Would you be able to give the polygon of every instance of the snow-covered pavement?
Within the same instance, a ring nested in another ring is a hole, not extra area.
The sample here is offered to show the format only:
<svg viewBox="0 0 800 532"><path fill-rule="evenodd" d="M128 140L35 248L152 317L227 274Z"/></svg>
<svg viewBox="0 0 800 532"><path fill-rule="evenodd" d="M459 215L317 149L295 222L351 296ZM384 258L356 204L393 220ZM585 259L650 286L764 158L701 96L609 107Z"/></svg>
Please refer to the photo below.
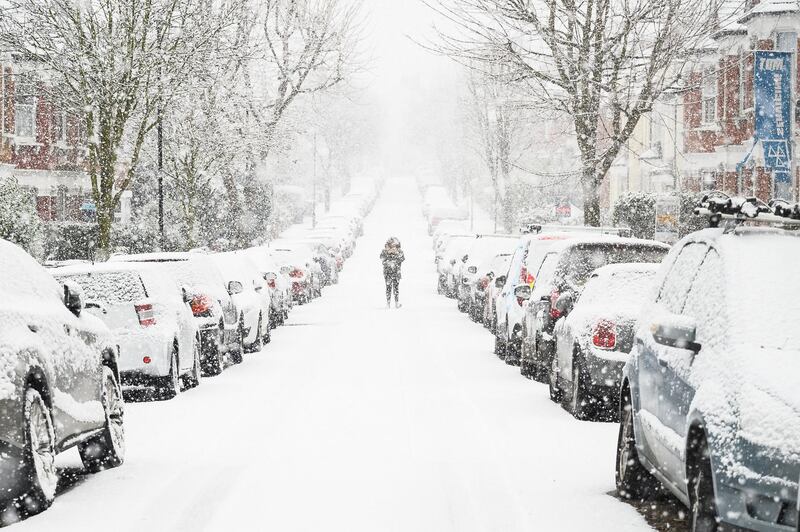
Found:
<svg viewBox="0 0 800 532"><path fill-rule="evenodd" d="M634 509L609 496L613 485L616 425L578 422L548 400L546 387L526 380L492 355L492 335L457 312L454 302L437 295L431 248L413 181L390 180L365 227L366 232L336 287L327 288L323 298L294 312L288 326L274 332L273 341L263 352L246 356L244 363L169 402L127 405L128 456L123 467L89 477L58 497L51 510L14 526L14 530L217 531L229 530L458 531L621 531L650 529ZM407 257L401 289L402 309L385 310L379 251L389 235L399 236ZM64 467L80 467L76 451L59 459Z"/></svg>

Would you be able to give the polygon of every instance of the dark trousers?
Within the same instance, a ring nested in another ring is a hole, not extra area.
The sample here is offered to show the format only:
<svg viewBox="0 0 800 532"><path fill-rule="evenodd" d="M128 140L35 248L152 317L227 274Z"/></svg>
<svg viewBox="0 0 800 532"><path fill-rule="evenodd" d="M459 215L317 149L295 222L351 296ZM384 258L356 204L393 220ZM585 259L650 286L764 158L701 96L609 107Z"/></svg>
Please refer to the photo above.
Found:
<svg viewBox="0 0 800 532"><path fill-rule="evenodd" d="M399 302L399 278L394 276L385 276L386 288L386 295L387 303L391 301L392 295L394 295L395 302Z"/></svg>

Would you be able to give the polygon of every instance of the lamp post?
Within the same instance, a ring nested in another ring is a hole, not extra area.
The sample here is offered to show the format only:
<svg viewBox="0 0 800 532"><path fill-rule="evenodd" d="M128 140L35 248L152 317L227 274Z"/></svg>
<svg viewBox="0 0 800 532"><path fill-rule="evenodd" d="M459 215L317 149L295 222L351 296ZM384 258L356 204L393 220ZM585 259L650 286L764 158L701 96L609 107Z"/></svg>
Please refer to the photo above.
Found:
<svg viewBox="0 0 800 532"><path fill-rule="evenodd" d="M317 134L316 129L313 134L313 173L312 177L313 181L312 184L312 228L316 228L316 211L317 189Z"/></svg>
<svg viewBox="0 0 800 532"><path fill-rule="evenodd" d="M157 156L158 162L158 223L160 239L160 245L162 252L165 248L164 206L163 166L163 110L159 107L157 122L157 132L158 152Z"/></svg>

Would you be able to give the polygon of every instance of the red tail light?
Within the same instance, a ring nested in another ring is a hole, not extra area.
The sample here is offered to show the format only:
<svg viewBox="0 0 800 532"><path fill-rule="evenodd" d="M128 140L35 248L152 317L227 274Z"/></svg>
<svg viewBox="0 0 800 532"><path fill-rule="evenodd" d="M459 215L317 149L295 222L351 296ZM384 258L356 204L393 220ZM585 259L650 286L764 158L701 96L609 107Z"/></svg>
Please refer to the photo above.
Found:
<svg viewBox="0 0 800 532"><path fill-rule="evenodd" d="M594 326L592 341L594 346L604 349L614 349L616 342L616 324L608 320L600 320Z"/></svg>
<svg viewBox="0 0 800 532"><path fill-rule="evenodd" d="M520 284L527 284L531 286L533 285L535 279L534 275L528 272L527 268L523 266L520 275Z"/></svg>
<svg viewBox="0 0 800 532"><path fill-rule="evenodd" d="M213 302L211 298L206 295L199 294L194 296L190 302L190 306L195 317L207 317L210 313L213 307Z"/></svg>
<svg viewBox="0 0 800 532"><path fill-rule="evenodd" d="M303 276L303 272L302 270L298 268L294 268L289 274L290 277L295 278L299 278Z"/></svg>
<svg viewBox="0 0 800 532"><path fill-rule="evenodd" d="M487 276L483 276L480 280L479 284L482 290L486 290L489 285L490 281L490 280Z"/></svg>
<svg viewBox="0 0 800 532"><path fill-rule="evenodd" d="M274 289L276 288L276 283L274 279L272 279L266 282L269 288Z"/></svg>
<svg viewBox="0 0 800 532"><path fill-rule="evenodd" d="M554 289L551 293L550 300L550 314L551 318L555 320L561 318L561 313L556 307L556 302L560 296L559 291Z"/></svg>
<svg viewBox="0 0 800 532"><path fill-rule="evenodd" d="M138 304L134 305L139 321L139 322L142 327L148 327L156 324L156 320L152 304L148 303Z"/></svg>

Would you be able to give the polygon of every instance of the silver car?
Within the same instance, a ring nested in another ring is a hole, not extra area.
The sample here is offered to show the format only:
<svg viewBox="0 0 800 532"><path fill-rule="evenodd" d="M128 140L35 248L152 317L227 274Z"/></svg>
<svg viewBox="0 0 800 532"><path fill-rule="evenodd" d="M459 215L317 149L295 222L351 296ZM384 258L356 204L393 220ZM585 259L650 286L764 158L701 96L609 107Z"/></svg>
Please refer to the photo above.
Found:
<svg viewBox="0 0 800 532"><path fill-rule="evenodd" d="M0 240L0 333L0 500L3 506L23 515L39 512L47 508L54 500L58 476L54 461L57 453L77 446L84 467L93 472L120 465L124 459L123 403L117 365L118 349L110 340L110 332L102 322L85 311L81 289L71 284L61 286L30 256L14 244Z"/></svg>

